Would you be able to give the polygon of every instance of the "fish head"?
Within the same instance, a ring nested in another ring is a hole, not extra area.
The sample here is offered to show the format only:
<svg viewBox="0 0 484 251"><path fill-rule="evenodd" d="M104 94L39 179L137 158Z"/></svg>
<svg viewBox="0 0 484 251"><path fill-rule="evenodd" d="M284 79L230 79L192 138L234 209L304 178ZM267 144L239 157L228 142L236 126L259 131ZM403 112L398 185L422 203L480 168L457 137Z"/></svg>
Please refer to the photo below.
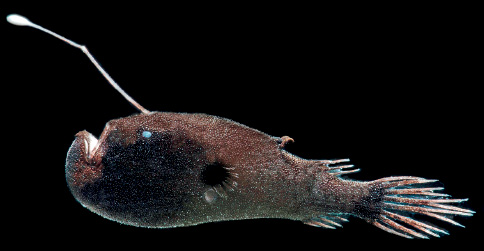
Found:
<svg viewBox="0 0 484 251"><path fill-rule="evenodd" d="M187 132L172 124L146 120L147 115L139 115L110 121L106 126L99 140L85 130L78 133L68 152L66 162L66 180L71 192L77 201L88 209L106 218L130 225L149 227L170 227L187 224L194 218L202 204L214 203L220 195L212 188L229 175L219 162L210 161L207 156L209 151L195 139L191 138Z"/></svg>

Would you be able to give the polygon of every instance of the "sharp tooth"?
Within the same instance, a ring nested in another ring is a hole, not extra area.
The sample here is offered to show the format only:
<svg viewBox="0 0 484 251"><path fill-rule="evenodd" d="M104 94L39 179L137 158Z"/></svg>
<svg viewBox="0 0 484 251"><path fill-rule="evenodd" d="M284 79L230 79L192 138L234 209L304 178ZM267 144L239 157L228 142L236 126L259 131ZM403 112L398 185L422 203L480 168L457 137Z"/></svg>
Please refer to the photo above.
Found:
<svg viewBox="0 0 484 251"><path fill-rule="evenodd" d="M89 148L89 144L88 140L84 139L85 152L89 155L90 149Z"/></svg>
<svg viewBox="0 0 484 251"><path fill-rule="evenodd" d="M89 144L87 144L89 148L89 153L92 153L96 147L98 143L98 139L95 138L92 134L88 134L87 143Z"/></svg>

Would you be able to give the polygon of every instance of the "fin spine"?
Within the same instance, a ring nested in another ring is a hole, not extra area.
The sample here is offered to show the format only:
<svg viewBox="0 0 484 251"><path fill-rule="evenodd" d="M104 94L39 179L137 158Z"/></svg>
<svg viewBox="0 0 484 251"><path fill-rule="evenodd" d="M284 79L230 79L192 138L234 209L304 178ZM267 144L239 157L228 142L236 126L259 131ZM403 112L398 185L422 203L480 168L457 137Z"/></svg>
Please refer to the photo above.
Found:
<svg viewBox="0 0 484 251"><path fill-rule="evenodd" d="M446 222L456 226L465 227L449 217L455 216L471 216L476 212L453 204L463 203L469 199L449 199L450 195L439 193L434 193L435 190L443 190L443 187L431 187L438 180L433 180L410 176L398 176L380 179L370 182L370 187L372 187L376 197L381 196L380 199L375 201L377 210L379 207L380 213L369 215L367 221L377 227L387 232L407 238L416 238L427 239L430 237L438 237L449 234L446 230L424 223L412 218L416 214L421 215Z"/></svg>

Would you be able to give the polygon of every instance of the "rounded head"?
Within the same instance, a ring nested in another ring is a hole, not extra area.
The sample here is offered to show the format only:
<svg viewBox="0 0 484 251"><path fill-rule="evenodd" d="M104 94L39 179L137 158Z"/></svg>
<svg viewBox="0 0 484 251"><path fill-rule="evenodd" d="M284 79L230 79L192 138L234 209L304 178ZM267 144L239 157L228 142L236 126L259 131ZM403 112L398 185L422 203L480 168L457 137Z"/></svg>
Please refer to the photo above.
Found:
<svg viewBox="0 0 484 251"><path fill-rule="evenodd" d="M66 167L66 180L73 195L83 206L106 218L130 225L150 227L169 227L187 224L195 219L197 214L204 214L203 209L216 210L211 206L216 200L217 194L212 188L229 176L219 162L212 163L207 160L206 149L195 140L190 138L183 130L173 129L159 129L151 127L139 118L148 118L155 115L139 115L111 121L108 123L99 140L86 131L78 133L67 154ZM169 125L163 125L164 128L169 128ZM207 220L205 215L202 220Z"/></svg>

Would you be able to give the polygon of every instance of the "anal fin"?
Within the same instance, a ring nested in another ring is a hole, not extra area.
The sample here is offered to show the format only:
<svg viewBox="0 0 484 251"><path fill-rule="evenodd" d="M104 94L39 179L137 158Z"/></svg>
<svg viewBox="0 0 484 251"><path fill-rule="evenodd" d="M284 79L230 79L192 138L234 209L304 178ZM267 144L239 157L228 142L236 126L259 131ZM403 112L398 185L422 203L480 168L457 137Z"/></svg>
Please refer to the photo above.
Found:
<svg viewBox="0 0 484 251"><path fill-rule="evenodd" d="M348 221L345 216L327 215L323 215L316 217L309 220L305 222L304 223L311 226L320 227L331 229L335 229L337 227L342 227L342 225L341 224Z"/></svg>

